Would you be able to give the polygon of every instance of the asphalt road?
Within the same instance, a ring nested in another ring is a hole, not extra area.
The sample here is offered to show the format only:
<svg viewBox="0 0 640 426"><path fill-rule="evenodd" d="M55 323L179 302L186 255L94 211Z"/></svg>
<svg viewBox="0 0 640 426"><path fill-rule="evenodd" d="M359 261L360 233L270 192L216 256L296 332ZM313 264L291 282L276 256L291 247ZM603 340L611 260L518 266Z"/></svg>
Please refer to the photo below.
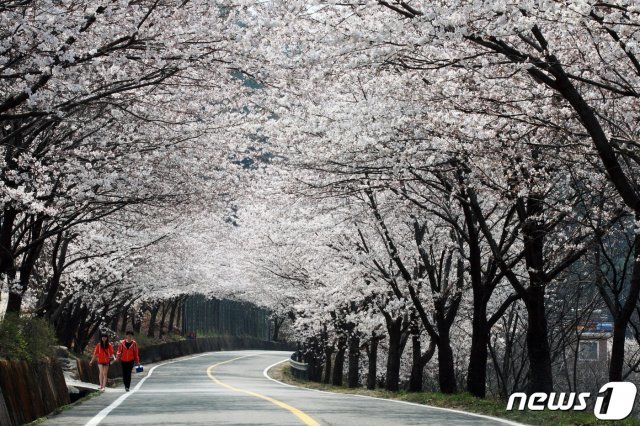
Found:
<svg viewBox="0 0 640 426"><path fill-rule="evenodd" d="M142 374L134 375L131 392L125 393L123 388L113 389L48 419L43 425L210 425L214 424L237 425L398 425L403 424L461 425L510 424L492 418L470 415L464 413L372 398L329 393L303 389L283 384L268 378L264 374L266 368L287 358L290 354L286 352L254 351L217 352L160 363Z"/></svg>

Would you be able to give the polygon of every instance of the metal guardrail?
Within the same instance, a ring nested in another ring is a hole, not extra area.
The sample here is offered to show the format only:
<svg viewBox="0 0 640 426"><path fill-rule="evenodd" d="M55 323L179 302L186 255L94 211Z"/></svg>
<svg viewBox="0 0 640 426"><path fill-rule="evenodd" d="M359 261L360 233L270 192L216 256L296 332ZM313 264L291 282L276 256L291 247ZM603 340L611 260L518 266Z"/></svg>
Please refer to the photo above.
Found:
<svg viewBox="0 0 640 426"><path fill-rule="evenodd" d="M292 359L289 360L291 367L301 371L308 371L308 364L300 362L298 362Z"/></svg>
<svg viewBox="0 0 640 426"><path fill-rule="evenodd" d="M300 361L302 357L300 352L294 352L291 356L289 360L292 375L298 379L307 380L309 379L309 364Z"/></svg>

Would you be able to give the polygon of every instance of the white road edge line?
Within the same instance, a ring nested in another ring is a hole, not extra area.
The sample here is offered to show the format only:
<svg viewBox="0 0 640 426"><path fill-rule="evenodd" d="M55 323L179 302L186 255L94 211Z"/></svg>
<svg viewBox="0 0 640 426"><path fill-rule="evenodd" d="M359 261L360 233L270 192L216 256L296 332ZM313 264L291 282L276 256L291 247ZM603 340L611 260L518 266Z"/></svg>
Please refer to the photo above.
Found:
<svg viewBox="0 0 640 426"><path fill-rule="evenodd" d="M86 426L96 426L117 407L132 394L139 390L143 383L151 376L155 369L161 366L183 361L189 360L212 354L212 351L188 358L182 358L167 362L162 363L155 366L150 369L147 375L140 380L131 392L126 392L102 410L84 425Z"/></svg>
<svg viewBox="0 0 640 426"><path fill-rule="evenodd" d="M410 402L363 395L344 393L338 393L306 388L285 383L273 378L268 375L268 371L275 366L287 361L290 359L284 359L273 364L267 367L263 370L263 376L268 379L281 385L300 389L315 392L333 395L347 396L371 399L379 400L425 408L450 412L488 419L500 422L508 425L517 426L527 426L523 424L491 416L467 412L459 410L414 403Z"/></svg>

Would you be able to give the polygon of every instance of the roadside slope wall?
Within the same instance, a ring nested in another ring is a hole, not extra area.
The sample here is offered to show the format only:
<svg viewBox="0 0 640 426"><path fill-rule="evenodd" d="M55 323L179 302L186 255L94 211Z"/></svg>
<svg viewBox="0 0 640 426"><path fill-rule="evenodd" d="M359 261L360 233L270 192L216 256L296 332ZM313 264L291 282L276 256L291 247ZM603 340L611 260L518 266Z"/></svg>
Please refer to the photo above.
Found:
<svg viewBox="0 0 640 426"><path fill-rule="evenodd" d="M55 360L48 359L41 361L33 362L0 360L0 395L2 399L0 403L0 425L19 425L30 422L49 413L70 402L68 389L66 385L62 370Z"/></svg>

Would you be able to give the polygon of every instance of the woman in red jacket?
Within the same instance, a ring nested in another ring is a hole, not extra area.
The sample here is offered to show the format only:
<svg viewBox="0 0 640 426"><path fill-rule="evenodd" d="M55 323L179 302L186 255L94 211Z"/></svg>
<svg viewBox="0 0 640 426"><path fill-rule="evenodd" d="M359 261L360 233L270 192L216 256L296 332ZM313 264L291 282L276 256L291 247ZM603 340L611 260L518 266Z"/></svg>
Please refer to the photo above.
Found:
<svg viewBox="0 0 640 426"><path fill-rule="evenodd" d="M107 381L109 366L112 359L115 360L113 347L109 341L108 334L102 332L100 335L100 341L96 346L91 360L89 363L90 367L96 360L98 361L99 373L100 391L104 391Z"/></svg>
<svg viewBox="0 0 640 426"><path fill-rule="evenodd" d="M134 362L139 365L140 364L138 347L137 342L132 338L134 333L130 330L126 332L126 338L119 343L116 358L120 360L122 365L122 372L125 389L128 393L130 387L132 370L134 365Z"/></svg>

